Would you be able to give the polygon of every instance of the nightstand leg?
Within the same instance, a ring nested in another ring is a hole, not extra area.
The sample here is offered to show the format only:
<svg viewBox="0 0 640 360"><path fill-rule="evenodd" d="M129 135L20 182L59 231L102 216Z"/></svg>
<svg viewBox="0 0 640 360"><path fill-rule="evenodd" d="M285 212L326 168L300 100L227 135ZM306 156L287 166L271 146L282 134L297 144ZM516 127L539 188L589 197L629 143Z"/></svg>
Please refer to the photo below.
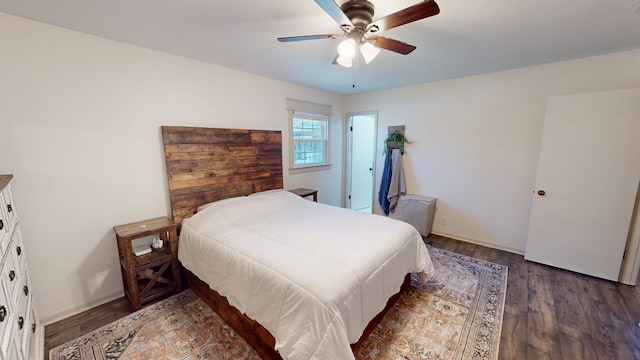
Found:
<svg viewBox="0 0 640 360"><path fill-rule="evenodd" d="M178 229L174 228L169 230L169 237L170 241L171 251L173 255L172 265L172 271L173 275L176 285L177 292L180 292L182 289L182 279L180 275L178 259L178 241L177 230Z"/></svg>
<svg viewBox="0 0 640 360"><path fill-rule="evenodd" d="M135 271L126 271L126 275L127 279L126 284L128 295L132 308L135 311L139 310L141 307L138 290L137 275ZM133 269L134 267L133 251L131 243L131 239L125 239L122 246L126 249L123 254L123 260L125 265L127 269Z"/></svg>

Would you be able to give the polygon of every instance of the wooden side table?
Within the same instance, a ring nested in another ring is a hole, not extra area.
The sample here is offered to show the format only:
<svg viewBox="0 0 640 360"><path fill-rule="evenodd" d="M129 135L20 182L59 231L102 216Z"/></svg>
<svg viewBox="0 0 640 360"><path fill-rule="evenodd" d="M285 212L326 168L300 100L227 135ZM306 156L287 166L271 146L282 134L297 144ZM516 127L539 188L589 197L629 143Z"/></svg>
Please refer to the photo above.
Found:
<svg viewBox="0 0 640 360"><path fill-rule="evenodd" d="M313 201L317 203L317 195L318 191L313 189L299 188L295 188L297 189L288 190L291 192L299 196L304 197L313 196Z"/></svg>
<svg viewBox="0 0 640 360"><path fill-rule="evenodd" d="M141 304L155 299L169 293L182 291L182 285L177 256L178 247L177 224L167 217L159 217L128 224L114 226L118 245L122 277L125 293L129 300L134 311L141 309ZM153 249L150 253L138 256L133 255L132 239L158 235L163 242L163 246L158 249Z"/></svg>

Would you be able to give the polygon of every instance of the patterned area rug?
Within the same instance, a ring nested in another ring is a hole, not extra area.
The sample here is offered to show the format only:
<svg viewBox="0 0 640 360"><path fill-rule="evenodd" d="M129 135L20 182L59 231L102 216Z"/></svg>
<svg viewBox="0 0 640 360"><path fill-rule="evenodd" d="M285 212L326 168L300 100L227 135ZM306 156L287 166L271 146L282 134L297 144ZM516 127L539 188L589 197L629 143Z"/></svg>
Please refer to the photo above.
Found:
<svg viewBox="0 0 640 360"><path fill-rule="evenodd" d="M498 353L506 289L507 267L431 247L430 252L436 271L435 277L425 284L414 278L411 286L400 298L365 342L356 355L356 359L402 360L427 359L472 359L493 360L498 358ZM202 301L188 289L168 299L139 311L88 334L51 350L50 360L163 359L203 359L220 360L259 359L256 353Z"/></svg>

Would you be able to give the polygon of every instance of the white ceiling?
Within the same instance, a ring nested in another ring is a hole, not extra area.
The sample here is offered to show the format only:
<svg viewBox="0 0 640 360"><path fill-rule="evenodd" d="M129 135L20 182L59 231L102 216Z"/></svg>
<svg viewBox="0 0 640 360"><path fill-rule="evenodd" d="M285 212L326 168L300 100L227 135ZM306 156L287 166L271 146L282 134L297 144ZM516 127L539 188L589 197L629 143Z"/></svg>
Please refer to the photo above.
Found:
<svg viewBox="0 0 640 360"><path fill-rule="evenodd" d="M0 11L119 41L336 93L349 94L422 83L595 55L640 48L640 0L437 0L441 13L379 34L418 46L416 51L406 56L383 50L372 63L351 70L332 64L339 40L317 40L282 44L275 39L282 36L340 33L338 25L312 0L67 0L59 1L37 0L0 0ZM413 4L416 0L370 0L377 6L374 20Z"/></svg>

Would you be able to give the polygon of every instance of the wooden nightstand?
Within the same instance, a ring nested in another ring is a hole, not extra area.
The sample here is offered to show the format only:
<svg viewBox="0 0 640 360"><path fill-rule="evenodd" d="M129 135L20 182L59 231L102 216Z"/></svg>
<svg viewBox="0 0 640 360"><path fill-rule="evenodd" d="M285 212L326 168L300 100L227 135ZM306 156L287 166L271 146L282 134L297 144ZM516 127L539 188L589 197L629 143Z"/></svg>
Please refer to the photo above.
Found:
<svg viewBox="0 0 640 360"><path fill-rule="evenodd" d="M125 294L128 298L134 311L141 308L141 304L155 299L169 293L182 291L182 287L177 256L178 247L177 224L167 217L159 217L133 223L115 226L113 228L116 234ZM133 255L132 239L157 235L163 240L163 246L158 249L153 249L150 253L138 256Z"/></svg>
<svg viewBox="0 0 640 360"><path fill-rule="evenodd" d="M313 201L317 203L317 195L318 191L317 190L302 188L295 188L297 189L288 190L291 192L297 195L302 197L313 196Z"/></svg>

